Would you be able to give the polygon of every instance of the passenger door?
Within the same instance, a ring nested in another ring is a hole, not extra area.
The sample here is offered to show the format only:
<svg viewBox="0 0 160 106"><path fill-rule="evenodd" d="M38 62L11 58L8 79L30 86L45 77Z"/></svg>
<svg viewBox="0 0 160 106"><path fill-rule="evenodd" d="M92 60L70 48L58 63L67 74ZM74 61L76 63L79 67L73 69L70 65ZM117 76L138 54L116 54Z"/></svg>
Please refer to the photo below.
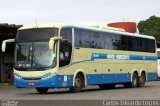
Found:
<svg viewBox="0 0 160 106"><path fill-rule="evenodd" d="M63 67L64 66L69 65L69 64L71 60L72 46L70 42L66 41L61 41L60 44L59 57L59 67Z"/></svg>

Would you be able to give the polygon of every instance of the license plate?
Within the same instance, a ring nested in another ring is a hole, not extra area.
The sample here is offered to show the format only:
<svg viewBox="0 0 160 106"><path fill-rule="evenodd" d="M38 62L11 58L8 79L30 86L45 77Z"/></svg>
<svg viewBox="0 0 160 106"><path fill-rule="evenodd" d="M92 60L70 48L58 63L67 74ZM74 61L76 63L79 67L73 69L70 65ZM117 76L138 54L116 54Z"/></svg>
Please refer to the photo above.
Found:
<svg viewBox="0 0 160 106"><path fill-rule="evenodd" d="M31 86L35 86L35 82L29 82L28 85Z"/></svg>

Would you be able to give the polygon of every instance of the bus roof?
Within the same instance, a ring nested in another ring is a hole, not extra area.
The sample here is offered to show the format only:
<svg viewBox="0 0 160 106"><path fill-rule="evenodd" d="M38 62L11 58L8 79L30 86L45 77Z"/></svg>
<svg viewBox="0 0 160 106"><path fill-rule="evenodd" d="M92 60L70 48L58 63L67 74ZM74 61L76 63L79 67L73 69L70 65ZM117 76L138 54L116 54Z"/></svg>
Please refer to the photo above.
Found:
<svg viewBox="0 0 160 106"><path fill-rule="evenodd" d="M131 33L123 31L123 29L122 29L116 28L118 29L120 30L112 30L112 28L108 28L107 27L105 28L99 28L88 26L81 26L73 24L68 24L62 23L64 24L60 23L49 23L47 24L39 24L35 25L37 24L34 25L21 27L19 30L27 29L38 28L47 28L51 27L62 28L77 28L82 29L95 31L100 32L106 32L115 34L119 34L129 36L139 37L141 38L154 39L155 41L155 38L153 36L143 35L136 33ZM113 28L113 29L117 29L115 28Z"/></svg>

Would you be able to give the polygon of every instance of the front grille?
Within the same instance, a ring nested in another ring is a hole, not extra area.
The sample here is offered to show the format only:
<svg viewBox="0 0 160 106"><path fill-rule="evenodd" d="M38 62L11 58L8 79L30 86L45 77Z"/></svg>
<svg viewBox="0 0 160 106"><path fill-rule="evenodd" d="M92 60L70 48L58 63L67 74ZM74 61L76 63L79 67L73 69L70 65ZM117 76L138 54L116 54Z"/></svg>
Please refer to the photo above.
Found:
<svg viewBox="0 0 160 106"><path fill-rule="evenodd" d="M21 78L24 80L41 80L41 78Z"/></svg>

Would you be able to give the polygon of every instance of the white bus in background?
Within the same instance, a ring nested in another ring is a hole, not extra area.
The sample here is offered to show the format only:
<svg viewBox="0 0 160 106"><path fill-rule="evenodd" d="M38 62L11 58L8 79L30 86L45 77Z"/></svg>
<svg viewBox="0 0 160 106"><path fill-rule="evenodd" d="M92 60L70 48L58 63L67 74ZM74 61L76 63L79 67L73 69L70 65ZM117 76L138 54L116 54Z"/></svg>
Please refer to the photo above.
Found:
<svg viewBox="0 0 160 106"><path fill-rule="evenodd" d="M158 78L160 78L160 48L157 48L158 60L157 59L158 65L158 71L157 69Z"/></svg>

